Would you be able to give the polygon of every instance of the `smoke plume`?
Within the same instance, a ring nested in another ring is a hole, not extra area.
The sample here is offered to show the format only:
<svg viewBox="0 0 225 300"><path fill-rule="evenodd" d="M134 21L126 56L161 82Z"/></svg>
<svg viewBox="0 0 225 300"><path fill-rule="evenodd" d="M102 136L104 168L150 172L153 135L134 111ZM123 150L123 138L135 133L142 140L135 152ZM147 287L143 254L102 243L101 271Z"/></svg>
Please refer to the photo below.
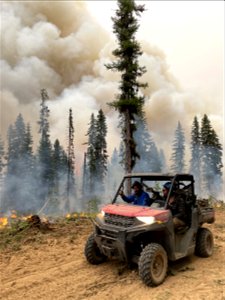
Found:
<svg viewBox="0 0 225 300"><path fill-rule="evenodd" d="M1 134L5 139L8 126L14 122L18 114L21 112L26 122L30 122L35 140L38 141L38 130L37 121L39 117L40 101L40 90L43 88L47 89L50 99L48 105L50 110L51 134L52 142L58 137L62 144L66 145L68 116L69 108L73 108L77 164L80 164L85 150L83 143L87 140L86 134L91 113L96 113L101 107L107 116L108 132L108 147L110 155L114 147L118 147L120 136L117 113L112 110L107 104L113 100L118 91L119 74L107 70L104 65L112 60L112 51L116 46L115 41L91 16L84 2L75 1L45 2L34 1L30 2L12 2L8 1L1 4L1 31L2 35L1 56L1 73L2 119ZM149 127L152 135L159 147L164 149L167 154L172 142L174 131L179 120L181 121L183 128L187 130L186 135L188 144L192 121L195 115L200 116L204 113L208 114L217 132L221 135L222 120L216 114L218 107L213 106L213 99L202 99L197 95L183 89L171 72L164 53L154 45L141 41L143 55L140 60L140 64L147 67L147 72L143 77L142 82L148 82L149 87L143 91L146 98L145 110Z"/></svg>

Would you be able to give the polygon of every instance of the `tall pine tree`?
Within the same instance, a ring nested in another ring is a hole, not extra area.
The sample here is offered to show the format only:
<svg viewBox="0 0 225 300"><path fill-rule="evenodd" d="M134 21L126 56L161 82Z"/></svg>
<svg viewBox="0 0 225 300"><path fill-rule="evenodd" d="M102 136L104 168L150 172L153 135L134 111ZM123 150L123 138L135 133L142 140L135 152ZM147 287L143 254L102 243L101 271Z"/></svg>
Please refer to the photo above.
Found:
<svg viewBox="0 0 225 300"><path fill-rule="evenodd" d="M222 178L222 166L223 168L222 159L222 146L219 141L218 137L215 131L212 127L211 123L207 115L205 114L202 119L201 126L201 134L202 156L202 169L203 187L205 194L209 194L217 196L221 190Z"/></svg>
<svg viewBox="0 0 225 300"><path fill-rule="evenodd" d="M189 172L194 175L196 184L195 185L196 192L197 194L201 193L201 146L201 139L200 128L198 120L196 116L195 116L193 121L191 133L191 153L190 168Z"/></svg>
<svg viewBox="0 0 225 300"><path fill-rule="evenodd" d="M50 213L59 213L59 212L62 208L60 204L61 204L61 198L65 198L66 190L65 185L66 187L67 171L67 156L65 152L58 139L56 139L54 143L53 150L52 160L53 168L53 188L51 194L51 199L50 203L47 208L47 212Z"/></svg>
<svg viewBox="0 0 225 300"><path fill-rule="evenodd" d="M108 159L107 150L107 145L106 140L107 128L106 119L104 114L101 108L98 112L97 118L95 118L94 114L91 115L91 119L89 124L89 128L87 133L88 137L88 143L87 156L88 178L89 194L92 195L99 196L103 194L105 186L105 182L107 170L107 157Z"/></svg>
<svg viewBox="0 0 225 300"><path fill-rule="evenodd" d="M175 173L180 173L184 172L185 162L185 138L183 130L181 125L179 121L175 133L175 135L172 148L172 153L171 160L172 162L171 167L171 171Z"/></svg>
<svg viewBox="0 0 225 300"><path fill-rule="evenodd" d="M87 192L89 195L94 194L95 194L95 178L97 170L96 169L95 145L97 133L96 130L96 121L94 115L95 114L91 114L91 120L90 118L89 128L87 133L88 139L87 146L88 144L87 151L87 157L88 177L88 183Z"/></svg>
<svg viewBox="0 0 225 300"><path fill-rule="evenodd" d="M32 209L35 199L35 194L33 186L33 179L34 171L33 167L32 140L29 123L26 128L23 118L21 114L19 114L16 120L15 124L10 126L8 132L8 142L7 165L7 169L5 181L4 206L6 208L14 209L21 212L27 211Z"/></svg>
<svg viewBox="0 0 225 300"><path fill-rule="evenodd" d="M99 109L96 121L96 132L95 149L95 153L96 173L96 182L98 185L98 190L99 194L103 193L105 189L105 179L107 171L107 157L108 159L107 150L107 144L106 139L107 131L106 118L102 110L103 109Z"/></svg>
<svg viewBox="0 0 225 300"><path fill-rule="evenodd" d="M137 18L144 10L144 6L135 4L134 0L117 0L118 8L116 11L116 15L113 19L113 31L116 35L118 40L118 48L113 51L113 55L116 57L116 61L105 66L109 69L120 72L121 76L121 79L119 87L120 92L115 101L110 104L119 111L121 122L121 131L125 146L125 172L130 174L134 167L136 160L139 156L136 147L136 142L134 138L134 133L136 129L135 118L142 114L144 101L144 97L140 95L139 89L147 86L147 84L140 83L137 79L143 75L146 71L145 67L140 67L139 64L138 59L142 54L139 43L135 40L135 35L139 27Z"/></svg>
<svg viewBox="0 0 225 300"><path fill-rule="evenodd" d="M137 130L134 135L137 142L137 150L140 155L140 159L137 162L135 168L134 167L135 172L161 172L161 164L157 147L147 127L147 123L145 119L143 114L143 118L138 118L137 126Z"/></svg>
<svg viewBox="0 0 225 300"><path fill-rule="evenodd" d="M53 178L54 174L53 170L52 153L52 147L50 139L49 128L49 114L50 112L47 105L47 102L49 99L46 89L41 89L41 100L40 119L38 123L40 127L39 132L41 136L38 149L38 170L41 189L40 190L40 205L42 205L47 199L51 192L53 188L53 182L54 182Z"/></svg>

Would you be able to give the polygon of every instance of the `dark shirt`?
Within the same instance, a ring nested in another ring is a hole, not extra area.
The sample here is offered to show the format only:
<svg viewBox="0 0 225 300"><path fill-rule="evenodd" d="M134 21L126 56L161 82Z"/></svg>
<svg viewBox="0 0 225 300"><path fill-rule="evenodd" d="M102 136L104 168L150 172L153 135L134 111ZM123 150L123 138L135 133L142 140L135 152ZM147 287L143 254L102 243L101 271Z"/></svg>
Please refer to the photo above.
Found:
<svg viewBox="0 0 225 300"><path fill-rule="evenodd" d="M133 205L150 206L152 204L153 200L151 200L148 194L149 193L147 193L143 191L142 191L138 194L134 194L130 196L127 196L123 195L122 198L125 202L135 204Z"/></svg>
<svg viewBox="0 0 225 300"><path fill-rule="evenodd" d="M173 202L169 204L168 202L167 207L168 210L169 208L171 212L173 217L175 217L185 222L186 222L187 215L186 217L185 201L184 198L180 195L174 195L174 197L175 197Z"/></svg>

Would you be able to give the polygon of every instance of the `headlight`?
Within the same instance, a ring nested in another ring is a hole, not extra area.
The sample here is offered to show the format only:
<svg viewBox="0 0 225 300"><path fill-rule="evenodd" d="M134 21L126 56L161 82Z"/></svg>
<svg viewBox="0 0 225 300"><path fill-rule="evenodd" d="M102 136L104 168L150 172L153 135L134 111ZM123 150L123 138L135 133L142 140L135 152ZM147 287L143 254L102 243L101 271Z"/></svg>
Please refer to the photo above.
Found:
<svg viewBox="0 0 225 300"><path fill-rule="evenodd" d="M146 224L150 224L148 225L155 223L155 218L151 216L148 217L148 216L144 217L136 217L138 220Z"/></svg>
<svg viewBox="0 0 225 300"><path fill-rule="evenodd" d="M101 212L97 214L97 217L102 220L104 219L105 213L106 212L102 211Z"/></svg>

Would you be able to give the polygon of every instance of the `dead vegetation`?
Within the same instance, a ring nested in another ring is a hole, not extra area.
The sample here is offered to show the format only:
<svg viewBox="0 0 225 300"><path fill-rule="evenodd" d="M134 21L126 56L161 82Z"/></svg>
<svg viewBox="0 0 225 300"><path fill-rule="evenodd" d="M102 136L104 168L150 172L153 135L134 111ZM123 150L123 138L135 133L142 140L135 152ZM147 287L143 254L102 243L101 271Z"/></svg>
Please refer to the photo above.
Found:
<svg viewBox="0 0 225 300"><path fill-rule="evenodd" d="M91 216L81 216L78 214L71 214L66 217L54 218L49 219L44 218L44 222L38 215L33 215L26 219L27 220L15 219L11 220L10 224L0 229L0 251L17 251L21 249L22 245L44 243L46 239L65 237L68 237L71 243L76 239L77 231L82 228L91 226Z"/></svg>

